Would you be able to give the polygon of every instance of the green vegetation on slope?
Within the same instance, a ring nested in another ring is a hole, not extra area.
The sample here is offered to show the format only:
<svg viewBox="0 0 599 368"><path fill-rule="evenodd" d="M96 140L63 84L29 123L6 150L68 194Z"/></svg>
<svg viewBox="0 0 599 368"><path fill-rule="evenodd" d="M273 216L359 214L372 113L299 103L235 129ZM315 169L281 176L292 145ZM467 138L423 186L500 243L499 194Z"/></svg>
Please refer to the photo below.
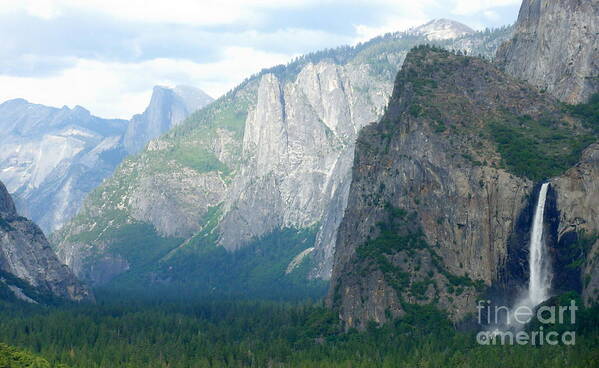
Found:
<svg viewBox="0 0 599 368"><path fill-rule="evenodd" d="M371 77L379 80L392 81L403 57L412 46L425 42L425 38L404 33L394 33L379 37L353 47L347 46L311 53L300 57L288 64L265 69L249 78L227 94L192 115L182 123L161 137L140 154L128 158L116 169L115 174L90 194L83 210L52 239L54 244L83 242L91 246L92 253L99 249L98 253L115 253L117 248L133 254L138 259L133 263L144 266L144 272L156 272L145 265L174 246L175 239L163 239L154 231L147 228L147 235L139 238L131 237L130 233L139 234L140 224L135 218L135 210L131 202L146 190L157 192L178 205L181 198L180 187L170 185L169 179L179 175L195 180L202 175L210 174L212 179L215 173L227 186L239 171L245 124L248 112L255 105L260 77L267 73L273 73L283 82L294 80L303 67L310 63L326 61L341 65L352 63L362 63L370 65ZM483 47L507 36L506 28L493 31L480 32L468 37L468 41L464 45L475 47L475 52L490 56L492 51ZM459 47L459 40L437 42L447 47ZM206 195L211 198L221 194L219 192ZM197 228L204 228L206 224L201 222ZM197 213L201 213L205 208L197 208ZM127 239L128 245L122 240ZM148 246L141 246L147 242Z"/></svg>
<svg viewBox="0 0 599 368"><path fill-rule="evenodd" d="M578 117L582 119L585 125L591 129L597 134L599 134L599 93L592 95L587 103L576 105L567 105L566 107L569 112L573 115Z"/></svg>
<svg viewBox="0 0 599 368"><path fill-rule="evenodd" d="M563 106L523 82L516 82L487 61L428 46L418 46L411 51L406 67L398 75L395 88L408 99L407 112L410 117L428 122L434 133L444 135L452 146L462 150L461 155L478 165L495 160L487 146L495 145L501 157L499 165L516 175L537 181L560 175L579 161L582 150L599 139L598 121L599 97L594 96L589 103L576 106ZM381 121L387 125L396 123L394 119L386 117Z"/></svg>
<svg viewBox="0 0 599 368"><path fill-rule="evenodd" d="M27 352L22 351L4 344L0 343L0 368L50 368L54 367L59 368L65 368L67 367L61 364L56 365L52 365L46 360Z"/></svg>
<svg viewBox="0 0 599 368"><path fill-rule="evenodd" d="M314 229L295 230L291 229L276 230L234 252L228 251L221 246L215 245L214 234L207 228L205 234L193 238L170 256L163 257L156 267L143 267L135 269L116 278L106 287L115 290L128 290L134 294L141 284L151 293L159 292L170 294L169 290L177 290L176 293L191 296L232 296L244 298L293 299L309 297L319 298L325 295L327 284L321 280L307 281L307 275L312 265L309 255L293 272L286 273L288 265L299 253L312 246L316 232ZM218 217L218 209L214 209L210 217ZM207 219L205 223L214 223L214 220Z"/></svg>
<svg viewBox="0 0 599 368"><path fill-rule="evenodd" d="M447 280L447 289L451 294L455 293L459 296L465 287L473 287L479 290L485 288L482 280L475 281L466 276L458 276L448 272L440 257L427 242L416 212L409 213L401 208L396 208L387 203L386 208L387 215L384 221L378 222L379 234L357 247L356 251L355 268L363 273L372 272L372 266L383 273L387 282L396 290L404 308L417 307L408 303L403 299L402 294L408 292L413 296L422 301L426 299L425 294L429 285L436 287L430 273L418 281L419 267L413 272L392 262L393 255L404 254L410 259L420 264L422 255L417 250L426 251L430 258L435 272L443 275ZM334 297L339 298L338 289Z"/></svg>
<svg viewBox="0 0 599 368"><path fill-rule="evenodd" d="M588 133L580 134L569 127L567 123L558 120L546 119L537 122L528 116L523 116L510 120L505 120L501 122L493 122L489 124L489 131L497 146L506 167L515 174L536 181L560 175L578 161L583 150L590 144L597 140L599 136Z"/></svg>

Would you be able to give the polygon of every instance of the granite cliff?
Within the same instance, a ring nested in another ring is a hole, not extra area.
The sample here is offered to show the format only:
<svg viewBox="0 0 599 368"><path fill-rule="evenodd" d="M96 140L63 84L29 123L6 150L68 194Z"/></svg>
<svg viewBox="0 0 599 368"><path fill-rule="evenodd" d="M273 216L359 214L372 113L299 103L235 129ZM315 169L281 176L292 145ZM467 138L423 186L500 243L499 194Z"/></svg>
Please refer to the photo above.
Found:
<svg viewBox="0 0 599 368"><path fill-rule="evenodd" d="M599 1L563 0L552 1L538 0L525 0L522 4L512 39L499 48L496 61L508 74L527 81L541 90L568 104L587 104L569 108L586 121L588 126L598 131L596 110L599 103L599 22ZM599 232L596 211L599 199L599 193L595 184L597 180L597 144L586 150L580 162L561 176L552 180L554 195L553 241L555 246L555 266L562 275L557 281L557 287L575 289L582 292L585 303L589 304L599 296L596 236Z"/></svg>
<svg viewBox="0 0 599 368"><path fill-rule="evenodd" d="M569 282L568 286L580 292L586 305L590 305L599 302L599 167L599 143L595 143L585 150L579 163L570 169L563 175L551 181L556 194L556 205L558 226L556 230L556 264L561 281L567 276Z"/></svg>
<svg viewBox="0 0 599 368"><path fill-rule="evenodd" d="M338 232L329 304L338 310L346 326L363 328L368 321L384 322L404 314L412 306L432 303L447 311L455 322L474 311L476 297L490 286L509 284L515 276L506 270L521 267L513 261L514 234L525 232L531 216L524 216L535 192L535 182L558 175L576 163L582 149L597 139L596 133L583 122L569 115L559 103L525 83L517 81L491 64L480 59L461 56L437 49L422 47L411 51L397 77L394 92L381 122L363 128L358 139L348 206ZM519 252L526 246L520 243Z"/></svg>
<svg viewBox="0 0 599 368"><path fill-rule="evenodd" d="M18 215L13 202L4 185L0 181L0 298L17 299L32 303L45 303L54 299L64 299L74 301L93 301L93 295L74 275L67 266L60 262L51 248L42 231L32 222L25 218Z"/></svg>
<svg viewBox="0 0 599 368"><path fill-rule="evenodd" d="M521 7L513 38L501 47L497 55L497 61L508 73L524 80L563 101L571 104L585 102L595 93L599 92L599 19L599 2L595 0L525 0Z"/></svg>
<svg viewBox="0 0 599 368"><path fill-rule="evenodd" d="M153 90L151 100L144 113L133 116L129 122L123 140L126 151L130 154L134 154L140 151L148 142L164 133L180 123L192 113L210 103L214 100L201 90L187 86L178 86L172 89L160 86L156 86Z"/></svg>

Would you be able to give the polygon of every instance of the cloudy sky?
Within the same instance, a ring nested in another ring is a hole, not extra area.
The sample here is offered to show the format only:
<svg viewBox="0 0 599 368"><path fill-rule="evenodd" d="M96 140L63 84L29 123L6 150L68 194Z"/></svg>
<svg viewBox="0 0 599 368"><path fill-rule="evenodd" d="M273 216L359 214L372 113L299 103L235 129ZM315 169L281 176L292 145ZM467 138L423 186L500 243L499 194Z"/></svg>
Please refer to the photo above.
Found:
<svg viewBox="0 0 599 368"><path fill-rule="evenodd" d="M516 19L521 0L229 0L0 0L0 102L19 97L38 103L59 107L81 105L98 116L126 118L143 111L149 100L152 86L185 84L199 87L214 97L218 97L250 75L264 68L287 62L295 56L315 50L363 41L383 33L408 29L441 17L458 20L476 29L512 24Z"/></svg>

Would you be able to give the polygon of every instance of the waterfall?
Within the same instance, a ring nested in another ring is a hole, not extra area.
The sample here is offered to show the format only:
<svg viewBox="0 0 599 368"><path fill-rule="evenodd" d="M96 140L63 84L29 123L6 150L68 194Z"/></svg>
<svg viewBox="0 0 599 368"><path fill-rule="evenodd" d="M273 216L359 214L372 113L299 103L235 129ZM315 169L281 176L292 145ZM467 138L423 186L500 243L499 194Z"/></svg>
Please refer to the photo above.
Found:
<svg viewBox="0 0 599 368"><path fill-rule="evenodd" d="M532 224L529 245L529 278L528 289L523 291L523 293L515 304L510 309L505 306L495 306L494 315L489 306L487 319L490 327L485 333L492 338L499 335L503 331L520 331L529 320L516 318L516 313L523 307L531 313L540 304L549 298L552 278L551 263L547 248L545 243L544 230L544 222L545 206L549 183L543 183L540 189ZM479 321L481 321L481 313L479 309ZM499 310L505 311L505 314L498 313Z"/></svg>
<svg viewBox="0 0 599 368"><path fill-rule="evenodd" d="M551 280L551 273L550 264L547 253L547 249L544 241L543 230L546 197L549 183L544 183L541 187L537 204L534 216L529 249L529 277L528 298L529 306L534 307L539 304L548 299Z"/></svg>
<svg viewBox="0 0 599 368"><path fill-rule="evenodd" d="M507 319L507 325L511 328L521 329L523 326L515 321L513 313L521 307L527 307L532 310L541 303L549 298L549 294L552 276L549 257L545 243L544 234L544 218L546 198L549 184L544 182L541 187L534 215L529 245L529 283L527 293L513 306Z"/></svg>

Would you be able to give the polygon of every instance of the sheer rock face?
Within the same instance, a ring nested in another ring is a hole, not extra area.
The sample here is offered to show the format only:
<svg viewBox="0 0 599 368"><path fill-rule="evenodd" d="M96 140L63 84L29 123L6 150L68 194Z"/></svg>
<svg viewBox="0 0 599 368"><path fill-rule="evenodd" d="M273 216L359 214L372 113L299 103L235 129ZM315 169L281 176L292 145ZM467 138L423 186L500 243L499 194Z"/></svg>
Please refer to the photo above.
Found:
<svg viewBox="0 0 599 368"><path fill-rule="evenodd" d="M193 87L183 86L178 86L173 89L159 86L155 86L153 92L152 97L149 105L146 109L143 114L135 115L129 123L124 138L124 143L126 151L130 154L134 154L138 152L151 140L159 136L180 123L192 113L213 101L213 99L202 91Z"/></svg>
<svg viewBox="0 0 599 368"><path fill-rule="evenodd" d="M276 228L307 228L321 221L329 205L349 172L354 143L359 128L379 117L391 91L391 83L369 77L366 66L353 65L341 66L323 62L318 64L311 64L303 68L294 82L283 83L270 73L262 77L258 91L256 106L248 115L243 143L243 158L246 163L228 195L224 206L226 214L220 226L221 234L220 243L230 249L237 247Z"/></svg>
<svg viewBox="0 0 599 368"><path fill-rule="evenodd" d="M49 294L59 298L75 301L94 300L91 292L82 284L76 278L69 268L58 260L41 230L34 223L23 217L18 216L11 198L3 184L0 181L0 270L26 282L30 286L40 295ZM14 284L12 280L0 276L0 283L5 285L12 290L16 297L31 302L43 302L43 300L36 300L36 295L27 295L28 291Z"/></svg>
<svg viewBox="0 0 599 368"><path fill-rule="evenodd" d="M434 51L417 50L409 54L397 80L394 92L385 115L380 122L364 127L358 138L348 205L338 232L328 304L338 309L341 317L348 327L365 327L368 321L385 322L404 313L407 304L436 302L455 322L474 310L478 290L474 285L501 283L508 256L511 236L517 229L519 216L528 205L534 187L532 182L498 168L500 157L493 143L484 132L489 121L524 114L537 119L547 113L559 113L560 108L553 100L514 80L490 64L478 59L471 59ZM582 164L555 182L561 208L568 209L562 224L575 223L580 211L596 226L596 176L588 174L579 179L581 167L587 167L597 151L589 150ZM378 259L370 256L363 246L381 235L380 224L388 220L391 208L402 209L407 215L405 223L415 222L422 230L428 246L390 251ZM451 275L468 278L475 282L457 282ZM389 262L382 268L380 261Z"/></svg>
<svg viewBox="0 0 599 368"><path fill-rule="evenodd" d="M509 74L525 80L561 100L571 104L585 102L594 93L599 92L599 24L599 0L524 0L521 8L513 38L502 46L497 53L497 61Z"/></svg>
<svg viewBox="0 0 599 368"><path fill-rule="evenodd" d="M572 168L563 175L551 181L557 195L557 206L559 214L558 240L566 239L575 235L574 239L580 236L582 231L588 236L599 235L599 143L596 143L585 150L579 164ZM594 244L590 244L581 272L583 299L587 305L599 301L599 239L595 239Z"/></svg>

